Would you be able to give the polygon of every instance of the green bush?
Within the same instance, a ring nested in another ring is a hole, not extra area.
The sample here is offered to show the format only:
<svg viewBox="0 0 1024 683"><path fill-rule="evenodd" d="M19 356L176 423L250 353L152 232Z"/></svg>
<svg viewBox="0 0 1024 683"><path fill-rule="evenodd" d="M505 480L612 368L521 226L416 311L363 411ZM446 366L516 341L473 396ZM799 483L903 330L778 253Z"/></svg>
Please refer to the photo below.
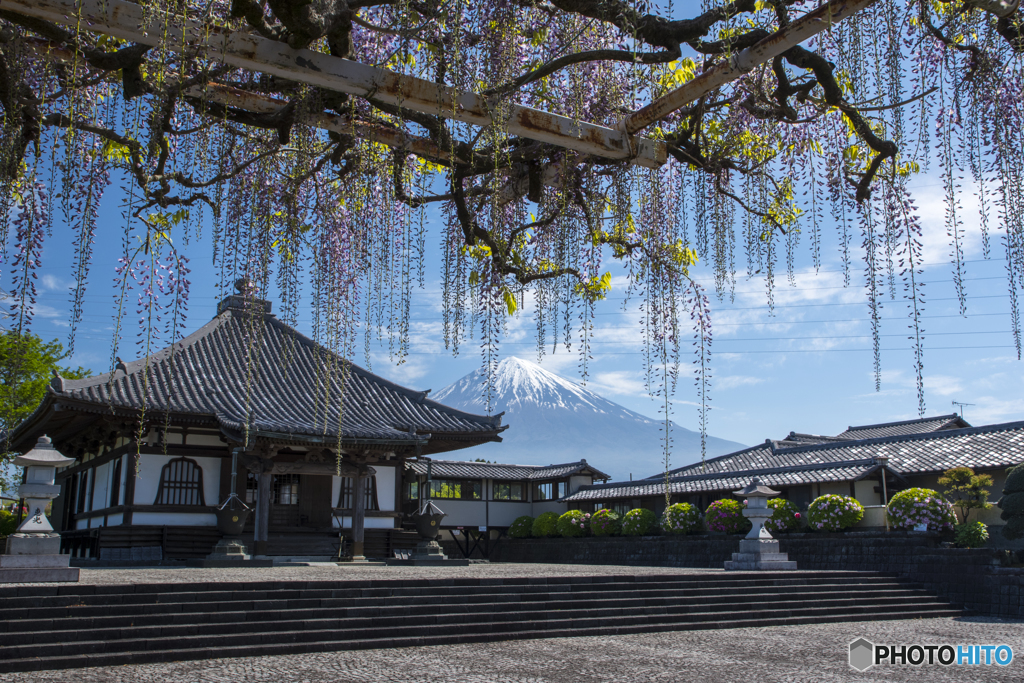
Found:
<svg viewBox="0 0 1024 683"><path fill-rule="evenodd" d="M622 534L626 536L641 536L648 535L650 531L657 526L657 517L654 512L645 508L640 508L629 511L624 517L622 523Z"/></svg>
<svg viewBox="0 0 1024 683"><path fill-rule="evenodd" d="M508 532L510 537L515 538L530 538L534 522L534 518L528 515L517 517L510 526Z"/></svg>
<svg viewBox="0 0 1024 683"><path fill-rule="evenodd" d="M722 499L712 503L705 513L705 525L710 531L730 533L747 533L752 527L751 521L741 514L745 506L741 503L733 499Z"/></svg>
<svg viewBox="0 0 1024 683"><path fill-rule="evenodd" d="M769 508L773 509L773 516L765 522L765 528L772 533L778 533L796 530L799 526L800 512L796 505L786 499L778 498L768 499L767 503Z"/></svg>
<svg viewBox="0 0 1024 683"><path fill-rule="evenodd" d="M671 534L688 534L698 532L701 527L701 514L698 508L688 503L678 503L670 506L666 509L661 521L661 530Z"/></svg>
<svg viewBox="0 0 1024 683"><path fill-rule="evenodd" d="M1024 464L1008 469L1002 497L998 504L1001 511L1000 518L1006 522L1002 531L1004 537L1010 540L1015 540L1024 536Z"/></svg>
<svg viewBox="0 0 1024 683"><path fill-rule="evenodd" d="M17 514L12 513L6 510L0 510L0 536L8 536L12 534L16 531L17 527L18 518Z"/></svg>
<svg viewBox="0 0 1024 683"><path fill-rule="evenodd" d="M596 536L614 536L621 534L622 525L621 518L617 513L610 509L600 509L593 514L591 518L591 531Z"/></svg>
<svg viewBox="0 0 1024 683"><path fill-rule="evenodd" d="M532 536L537 538L552 537L557 535L557 524L559 516L556 512L545 512L540 515L534 520L532 530Z"/></svg>
<svg viewBox="0 0 1024 683"><path fill-rule="evenodd" d="M579 510L570 510L558 517L556 528L558 534L564 537L580 537L589 535L590 527L591 514L583 512Z"/></svg>
<svg viewBox="0 0 1024 683"><path fill-rule="evenodd" d="M984 546L990 538L986 524L978 521L956 525L954 539L957 545L964 548L978 548Z"/></svg>
<svg viewBox="0 0 1024 683"><path fill-rule="evenodd" d="M833 494L826 494L812 501L808 509L808 520L809 528L813 530L830 531L839 531L851 527L862 519L864 514L864 509L858 501L851 497Z"/></svg>
<svg viewBox="0 0 1024 683"><path fill-rule="evenodd" d="M952 505L934 490L921 488L912 488L900 492L893 496L888 505L887 514L890 524L899 529L911 529L920 524L927 524L929 529L934 530L946 529L952 530L957 521Z"/></svg>

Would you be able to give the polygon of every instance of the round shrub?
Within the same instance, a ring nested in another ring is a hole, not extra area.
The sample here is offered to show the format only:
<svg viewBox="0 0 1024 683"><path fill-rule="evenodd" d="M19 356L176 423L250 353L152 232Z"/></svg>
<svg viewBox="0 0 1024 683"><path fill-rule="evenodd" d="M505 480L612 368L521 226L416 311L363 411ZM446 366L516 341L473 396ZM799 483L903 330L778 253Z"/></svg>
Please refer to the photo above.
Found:
<svg viewBox="0 0 1024 683"><path fill-rule="evenodd" d="M515 538L530 538L534 522L534 518L528 515L517 517L510 526L508 532L510 537Z"/></svg>
<svg viewBox="0 0 1024 683"><path fill-rule="evenodd" d="M1001 510L1000 518L1006 522L1002 530L1003 536L1011 541L1024 536L1024 465L1019 465L1007 470L1007 477L998 506Z"/></svg>
<svg viewBox="0 0 1024 683"><path fill-rule="evenodd" d="M698 532L701 527L701 514L698 508L688 503L675 503L666 509L661 521L661 530L671 534L688 534Z"/></svg>
<svg viewBox="0 0 1024 683"><path fill-rule="evenodd" d="M640 508L629 511L624 517L622 523L622 534L626 536L641 536L648 535L650 531L657 526L657 517L653 511L643 508Z"/></svg>
<svg viewBox="0 0 1024 683"><path fill-rule="evenodd" d="M808 520L809 526L812 530L831 531L839 531L852 526L861 520L864 514L864 509L858 501L851 497L833 494L825 494L812 501L808 509Z"/></svg>
<svg viewBox="0 0 1024 683"><path fill-rule="evenodd" d="M799 528L800 512L796 505L786 499L774 498L767 501L768 507L774 510L772 517L765 522L765 527L771 533L777 533L793 531Z"/></svg>
<svg viewBox="0 0 1024 683"><path fill-rule="evenodd" d="M18 519L17 515L6 510L0 510L0 536L8 536L16 532Z"/></svg>
<svg viewBox="0 0 1024 683"><path fill-rule="evenodd" d="M621 534L622 525L621 518L617 513L610 509L600 509L593 514L591 518L591 531L596 536L612 536Z"/></svg>
<svg viewBox="0 0 1024 683"><path fill-rule="evenodd" d="M538 538L557 536L557 524L559 516L556 512L544 512L534 520L532 528L532 536Z"/></svg>
<svg viewBox="0 0 1024 683"><path fill-rule="evenodd" d="M704 516L706 526L709 531L731 533L746 533L752 528L752 522L741 514L745 506L741 503L733 499L723 499L714 502L709 506Z"/></svg>
<svg viewBox="0 0 1024 683"><path fill-rule="evenodd" d="M964 548L978 548L984 546L987 542L989 538L989 533L986 525L979 521L975 521L956 525L954 539L957 545Z"/></svg>
<svg viewBox="0 0 1024 683"><path fill-rule="evenodd" d="M920 524L927 524L929 530L952 530L957 521L952 505L936 491L922 488L911 488L895 494L889 502L887 514L889 521L895 528L910 529Z"/></svg>
<svg viewBox="0 0 1024 683"><path fill-rule="evenodd" d="M564 537L579 537L589 535L590 527L591 514L583 512L579 510L570 510L558 517L556 528L558 534Z"/></svg>

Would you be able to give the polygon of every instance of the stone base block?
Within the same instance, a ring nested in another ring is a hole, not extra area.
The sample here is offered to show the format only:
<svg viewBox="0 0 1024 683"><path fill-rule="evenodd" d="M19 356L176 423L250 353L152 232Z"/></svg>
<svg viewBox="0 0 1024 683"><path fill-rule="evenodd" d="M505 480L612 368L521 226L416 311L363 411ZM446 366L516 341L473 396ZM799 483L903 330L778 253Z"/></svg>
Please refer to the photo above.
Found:
<svg viewBox="0 0 1024 683"><path fill-rule="evenodd" d="M221 559L223 556L215 558L211 555L204 559L200 560L190 560L187 565L192 567L213 568L247 568L270 567L274 567L274 560L265 558L258 559L254 559L248 556L244 559L239 556L235 558L225 559Z"/></svg>
<svg viewBox="0 0 1024 683"><path fill-rule="evenodd" d="M797 562L793 561L727 561L724 563L726 571L786 571L797 570Z"/></svg>
<svg viewBox="0 0 1024 683"><path fill-rule="evenodd" d="M732 562L771 562L788 561L788 554L784 553L757 553L741 552L732 554Z"/></svg>
<svg viewBox="0 0 1024 683"><path fill-rule="evenodd" d="M740 541L740 553L779 553L779 541L771 539L744 539Z"/></svg>
<svg viewBox="0 0 1024 683"><path fill-rule="evenodd" d="M68 568L71 559L70 555L52 554L45 555L0 555L0 568L6 569L41 568Z"/></svg>
<svg viewBox="0 0 1024 683"><path fill-rule="evenodd" d="M471 562L467 559L390 559L386 561L387 566L436 566L453 567L468 566Z"/></svg>
<svg viewBox="0 0 1024 683"><path fill-rule="evenodd" d="M43 568L0 568L0 584L17 583L79 582L80 569L76 567L45 567Z"/></svg>
<svg viewBox="0 0 1024 683"><path fill-rule="evenodd" d="M35 534L27 534L15 533L7 538L6 555L59 555L61 539L58 533Z"/></svg>

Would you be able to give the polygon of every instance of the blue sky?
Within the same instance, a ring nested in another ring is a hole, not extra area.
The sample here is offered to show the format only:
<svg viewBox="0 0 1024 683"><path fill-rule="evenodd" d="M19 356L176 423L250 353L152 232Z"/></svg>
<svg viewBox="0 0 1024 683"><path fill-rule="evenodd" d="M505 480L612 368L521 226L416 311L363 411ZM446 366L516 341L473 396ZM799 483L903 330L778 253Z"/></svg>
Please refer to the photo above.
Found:
<svg viewBox="0 0 1024 683"><path fill-rule="evenodd" d="M816 275L810 267L808 238L802 238L794 287L789 285L784 271L777 276L774 314L767 309L764 278L737 277L734 301L712 298L714 338L712 396L709 433L749 445L793 431L836 434L850 425L917 418L917 399L905 301L886 302L882 311L882 388L874 390L869 316L859 249L854 248L850 287L844 287L835 233L826 229L822 267ZM922 175L914 185L925 231L925 378L927 414L953 413L952 400L969 403L963 413L973 425L1024 419L1024 364L1016 359L1011 333L1003 248L998 233L993 236L991 260L984 260L975 218L967 211L967 316L960 316L952 278L939 179ZM439 279L440 268L439 231L429 219L426 287L413 291L412 354L399 366L388 358L387 345L373 347L372 370L410 387L437 389L480 367L479 347L468 343L457 358L445 351L441 335ZM591 389L642 414L659 417L659 406L644 390L636 311L622 309L621 285L598 307L589 383ZM124 232L114 190L106 196L73 362L103 373L109 366L114 306L113 272ZM44 251L34 332L66 342L69 327L72 245L63 236L71 233L58 219ZM578 379L579 352L549 349L539 360L528 305L523 314L510 320L500 353L532 360L570 379ZM193 279L188 331L197 329L215 314L217 281L208 238L189 245ZM697 429L697 395L691 380L683 378L675 398L672 417L685 428ZM129 360L137 356L131 343L138 326L130 314L121 355ZM704 263L692 270L697 279L712 288L714 276ZM311 313L307 301L300 312L300 329L309 334ZM977 202L968 191L962 201L969 210Z"/></svg>

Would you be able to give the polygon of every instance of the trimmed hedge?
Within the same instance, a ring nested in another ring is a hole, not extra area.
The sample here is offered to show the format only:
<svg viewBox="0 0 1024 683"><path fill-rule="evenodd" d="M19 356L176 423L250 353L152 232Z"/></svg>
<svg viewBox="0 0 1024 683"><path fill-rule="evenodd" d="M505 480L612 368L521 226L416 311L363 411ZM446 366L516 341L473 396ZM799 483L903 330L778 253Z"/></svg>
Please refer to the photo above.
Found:
<svg viewBox="0 0 1024 683"><path fill-rule="evenodd" d="M640 508L629 511L624 517L622 523L622 534L625 536L644 536L657 526L657 517L654 512L645 508Z"/></svg>
<svg viewBox="0 0 1024 683"><path fill-rule="evenodd" d="M591 514L583 512L579 510L570 510L558 517L556 528L558 534L564 537L580 537L589 535Z"/></svg>
<svg viewBox="0 0 1024 683"><path fill-rule="evenodd" d="M701 527L702 516L698 508L688 503L677 503L667 507L661 521L661 527L664 532L671 534L688 534L700 531Z"/></svg>
<svg viewBox="0 0 1024 683"><path fill-rule="evenodd" d="M952 530L957 522L952 505L943 497L934 490L921 488L911 488L895 494L890 501L887 510L887 514L890 524L899 529L911 529L920 524L927 524L930 530Z"/></svg>
<svg viewBox="0 0 1024 683"><path fill-rule="evenodd" d="M772 533L780 533L793 531L799 528L800 512L796 505L786 499L778 498L772 498L767 501L768 507L774 510L771 518L766 521L764 526Z"/></svg>
<svg viewBox="0 0 1024 683"><path fill-rule="evenodd" d="M620 516L611 509L602 509L595 512L591 518L591 530L594 536L615 536L621 534L622 522Z"/></svg>
<svg viewBox="0 0 1024 683"><path fill-rule="evenodd" d="M1001 510L1000 516L1002 520L1006 522L1002 531L1004 537L1010 540L1015 540L1024 536L1024 465L1019 465L1008 470L1008 475L1003 490L1003 494L998 506Z"/></svg>
<svg viewBox="0 0 1024 683"><path fill-rule="evenodd" d="M958 524L955 529L954 540L959 547L968 548L979 548L984 546L989 540L989 534L987 526L983 523L979 521Z"/></svg>
<svg viewBox="0 0 1024 683"><path fill-rule="evenodd" d="M557 513L549 511L541 514L534 520L532 528L532 536L540 538L557 536L557 524L559 516Z"/></svg>
<svg viewBox="0 0 1024 683"><path fill-rule="evenodd" d="M704 514L705 524L709 531L731 533L747 533L752 527L752 522L741 514L745 506L735 499L722 499L712 503Z"/></svg>
<svg viewBox="0 0 1024 683"><path fill-rule="evenodd" d="M812 501L808 509L809 529L834 532L843 530L852 526L861 520L864 514L864 508L857 500L851 497L834 494L825 494Z"/></svg>
<svg viewBox="0 0 1024 683"><path fill-rule="evenodd" d="M517 517L510 526L508 532L510 537L515 538L528 538L531 536L534 522L534 518L528 515Z"/></svg>

